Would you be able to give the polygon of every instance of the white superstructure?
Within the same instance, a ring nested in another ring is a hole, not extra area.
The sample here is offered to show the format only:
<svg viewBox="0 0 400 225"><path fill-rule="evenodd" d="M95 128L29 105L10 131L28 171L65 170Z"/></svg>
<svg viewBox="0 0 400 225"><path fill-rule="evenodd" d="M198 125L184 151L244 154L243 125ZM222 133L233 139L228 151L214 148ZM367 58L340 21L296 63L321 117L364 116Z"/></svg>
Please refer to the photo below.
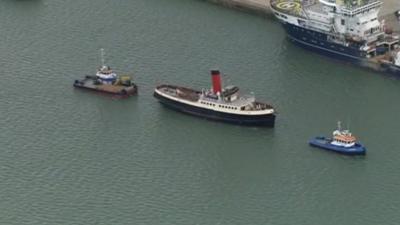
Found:
<svg viewBox="0 0 400 225"><path fill-rule="evenodd" d="M101 83L106 84L113 84L117 79L117 74L113 72L111 68L110 67L105 65L104 53L104 49L101 49L101 59L102 65L97 71L96 76Z"/></svg>
<svg viewBox="0 0 400 225"><path fill-rule="evenodd" d="M397 52L397 54L395 60L395 65L400 67L400 52Z"/></svg>
<svg viewBox="0 0 400 225"><path fill-rule="evenodd" d="M340 121L338 121L338 125L337 130L336 129L333 133L333 139L331 143L333 145L339 146L342 147L351 147L355 145L356 143L356 138L353 136L352 135L349 130L342 130Z"/></svg>

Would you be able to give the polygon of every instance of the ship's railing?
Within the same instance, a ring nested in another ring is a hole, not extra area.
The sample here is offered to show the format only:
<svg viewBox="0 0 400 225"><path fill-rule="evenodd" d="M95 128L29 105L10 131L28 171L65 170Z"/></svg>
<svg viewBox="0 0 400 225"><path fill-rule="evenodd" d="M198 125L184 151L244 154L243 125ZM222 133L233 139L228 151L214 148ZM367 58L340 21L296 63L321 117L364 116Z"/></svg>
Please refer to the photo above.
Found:
<svg viewBox="0 0 400 225"><path fill-rule="evenodd" d="M340 11L337 11L344 15L349 16L354 16L354 15L362 13L375 8L379 8L383 3L380 1L374 1L370 3L362 6L356 5L355 6L351 5L347 5L340 7Z"/></svg>
<svg viewBox="0 0 400 225"><path fill-rule="evenodd" d="M265 103L257 102L252 102L254 103L244 106L242 106L241 109L243 111L255 111L270 110L274 108L270 105Z"/></svg>

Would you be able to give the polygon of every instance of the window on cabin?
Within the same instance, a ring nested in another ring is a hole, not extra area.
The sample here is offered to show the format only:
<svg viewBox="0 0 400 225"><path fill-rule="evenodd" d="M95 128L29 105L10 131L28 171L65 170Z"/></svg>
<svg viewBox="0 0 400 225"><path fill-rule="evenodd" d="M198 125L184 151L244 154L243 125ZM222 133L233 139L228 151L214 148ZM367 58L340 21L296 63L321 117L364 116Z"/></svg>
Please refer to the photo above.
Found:
<svg viewBox="0 0 400 225"><path fill-rule="evenodd" d="M341 25L345 26L343 25L345 25L345 20L343 19L341 19Z"/></svg>

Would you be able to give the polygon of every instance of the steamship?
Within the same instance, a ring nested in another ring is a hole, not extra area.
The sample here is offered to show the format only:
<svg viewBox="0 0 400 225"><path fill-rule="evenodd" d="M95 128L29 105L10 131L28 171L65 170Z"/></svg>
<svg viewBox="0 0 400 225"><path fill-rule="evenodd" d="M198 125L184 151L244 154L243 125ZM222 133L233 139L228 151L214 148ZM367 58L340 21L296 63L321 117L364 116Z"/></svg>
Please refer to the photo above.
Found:
<svg viewBox="0 0 400 225"><path fill-rule="evenodd" d="M383 20L379 20L378 15L382 2L377 0L270 0L272 10L275 16L282 24L287 34L289 40L307 49L329 56L341 59L378 71L391 73L396 75L400 75L400 39L399 35L393 33L392 29L387 26Z"/></svg>
<svg viewBox="0 0 400 225"><path fill-rule="evenodd" d="M165 84L157 86L154 92L154 97L156 98L164 105L175 110L192 115L208 119L243 125L258 126L268 126L273 127L275 122L275 112L273 107L268 104L256 101L254 96L239 95L239 87L230 85L222 88L220 73L218 70L211 70L212 84L212 89L200 91L185 87Z"/></svg>

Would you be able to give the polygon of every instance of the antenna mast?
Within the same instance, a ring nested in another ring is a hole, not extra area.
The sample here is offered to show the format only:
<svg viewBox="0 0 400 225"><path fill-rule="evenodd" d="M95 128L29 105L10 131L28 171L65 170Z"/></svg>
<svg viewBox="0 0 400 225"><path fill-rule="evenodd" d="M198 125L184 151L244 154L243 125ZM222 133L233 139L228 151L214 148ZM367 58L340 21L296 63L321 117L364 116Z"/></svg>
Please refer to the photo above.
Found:
<svg viewBox="0 0 400 225"><path fill-rule="evenodd" d="M102 66L105 66L105 62L104 57L105 53L104 55L104 49L102 48L100 49L101 53L101 60Z"/></svg>

